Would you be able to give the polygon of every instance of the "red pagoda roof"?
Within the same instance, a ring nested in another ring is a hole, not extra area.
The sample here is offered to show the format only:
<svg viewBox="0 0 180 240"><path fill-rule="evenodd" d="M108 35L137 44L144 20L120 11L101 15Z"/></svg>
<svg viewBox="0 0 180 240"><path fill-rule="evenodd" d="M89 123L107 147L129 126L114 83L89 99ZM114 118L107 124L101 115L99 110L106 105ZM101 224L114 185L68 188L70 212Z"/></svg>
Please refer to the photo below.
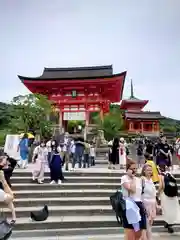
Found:
<svg viewBox="0 0 180 240"><path fill-rule="evenodd" d="M135 97L134 96L134 92L132 80L131 81L131 94L129 99L125 99L121 101L120 108L124 110L131 111L129 110L133 111L131 110L135 111L139 111L142 110L149 101L147 100L141 100Z"/></svg>
<svg viewBox="0 0 180 240"><path fill-rule="evenodd" d="M129 98L131 99L123 100L122 101L120 107L121 109L126 110L139 110L143 109L148 102L148 100L143 100L135 99Z"/></svg>
<svg viewBox="0 0 180 240"><path fill-rule="evenodd" d="M165 118L160 114L162 113L158 112L153 112L145 111L142 111L138 112L126 112L125 114L125 118L127 119L131 119L144 120L142 119L147 120L156 120Z"/></svg>
<svg viewBox="0 0 180 240"><path fill-rule="evenodd" d="M35 93L39 93L48 95L55 94L61 94L60 92L63 90L76 90L86 92L94 93L99 92L107 99L112 102L118 102L122 99L122 95L123 91L126 74L126 71L118 74L113 74L113 69L111 64L107 66L86 67L68 68L45 68L42 75L39 77L32 77L18 76L23 83L31 92Z"/></svg>

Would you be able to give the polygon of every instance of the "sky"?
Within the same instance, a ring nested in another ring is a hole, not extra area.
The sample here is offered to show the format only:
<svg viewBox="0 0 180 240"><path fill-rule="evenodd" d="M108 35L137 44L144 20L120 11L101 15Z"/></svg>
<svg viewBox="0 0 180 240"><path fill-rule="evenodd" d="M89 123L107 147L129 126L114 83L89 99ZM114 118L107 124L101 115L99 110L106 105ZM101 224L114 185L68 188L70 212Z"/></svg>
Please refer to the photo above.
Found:
<svg viewBox="0 0 180 240"><path fill-rule="evenodd" d="M124 90L124 99L130 95L130 79L133 80L135 96L141 99L148 99L149 103L145 110L158 111L165 116L180 119L180 111L178 111L178 106L180 91L180 0L63 0L0 0L0 101L9 102L15 96L28 93L28 91L19 80L17 75L36 77L41 75L44 67L64 67L83 66L106 65L113 64L114 73L119 73L127 70L127 75Z"/></svg>

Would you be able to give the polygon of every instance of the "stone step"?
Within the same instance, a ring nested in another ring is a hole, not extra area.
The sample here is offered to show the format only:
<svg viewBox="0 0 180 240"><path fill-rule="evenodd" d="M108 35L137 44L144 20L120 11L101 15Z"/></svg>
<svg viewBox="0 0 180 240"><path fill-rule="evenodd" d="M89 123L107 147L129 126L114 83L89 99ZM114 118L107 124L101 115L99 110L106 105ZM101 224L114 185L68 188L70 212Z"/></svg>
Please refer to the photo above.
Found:
<svg viewBox="0 0 180 240"><path fill-rule="evenodd" d="M96 177L94 176L101 177L109 177L107 176L114 177L120 177L125 174L125 171L123 170L108 170L106 164L106 166L103 171L105 172L103 172L101 171L101 167L99 171L99 168L92 167L88 169L77 169L73 172L69 171L65 171L64 173L65 177L72 176L77 176L92 177ZM26 168L23 172L23 170L16 169L13 173L13 177L23 177L32 176L32 174L30 170L28 169L27 171ZM49 171L47 171L46 173L45 171L45 176L50 176ZM179 178L180 178L180 173L179 176L178 174Z"/></svg>
<svg viewBox="0 0 180 240"><path fill-rule="evenodd" d="M55 198L60 197L58 198L69 197L93 197L91 196L98 197L109 197L117 190L113 189L75 189L77 190L71 189L58 189L40 190L30 190L27 188L29 190L25 190L13 191L14 192L15 198L42 198ZM180 196L180 191L179 194L178 196Z"/></svg>
<svg viewBox="0 0 180 240"><path fill-rule="evenodd" d="M111 234L107 233L106 235L102 233L102 234L97 235L93 234L94 235L85 235L69 236L61 236L55 235L47 237L46 234L44 237L43 235L43 240L107 240L111 239L116 240L124 240L124 234L118 232L117 234L113 233ZM153 232L153 236L152 234L153 240L169 240L170 238L170 237L169 233L163 232ZM179 232L177 232L173 234L172 233L171 238L173 238L175 240L179 240L180 234ZM42 240L42 238L40 237L31 237L32 240ZM11 238L13 240L19 240L19 237L14 237L14 233ZM29 238L24 238L23 236L23 240L29 240ZM68 230L69 232L69 229Z"/></svg>
<svg viewBox="0 0 180 240"><path fill-rule="evenodd" d="M96 153L99 154L107 153L109 151L109 147L105 146L104 147L96 148Z"/></svg>
<svg viewBox="0 0 180 240"><path fill-rule="evenodd" d="M111 170L107 169L107 164L103 169L103 171L101 171L102 168L97 167L92 167L88 169L75 169L75 171L64 171L64 176L67 177L69 176L74 177L78 176L81 177L81 176L86 177L120 177L124 175L126 171L117 169L115 170ZM31 177L32 175L31 171L28 169L27 171L26 168L23 172L23 170L16 169L13 173L13 177ZM180 172L176 173L173 175L177 178L180 178ZM46 171L45 173L45 177L49 177L50 176L49 171Z"/></svg>
<svg viewBox="0 0 180 240"><path fill-rule="evenodd" d="M120 184L121 178L121 177L103 177L91 176L93 177L80 176L82 177L76 176L68 176L66 179L68 183L115 183ZM32 183L32 177L30 176L25 176L21 177L20 175L19 177L15 176L17 177L12 177L11 180L12 184L21 183ZM46 176L44 180L44 183L49 183L50 179L49 181L50 178ZM177 178L177 183L180 184L180 178Z"/></svg>
<svg viewBox="0 0 180 240"><path fill-rule="evenodd" d="M110 206L110 198L108 197L66 197L61 198L57 197L51 198L31 198L33 199L27 198L16 198L14 201L15 206L18 207L41 207L45 205L52 206L93 206L97 205L102 206ZM179 201L180 203L180 198Z"/></svg>
<svg viewBox="0 0 180 240"><path fill-rule="evenodd" d="M79 228L83 229L90 228L102 228L100 227L107 228L118 227L118 225L115 216L111 216L102 214L104 215L83 216L59 216L55 217L50 216L46 221L42 222L36 222L27 217L23 218L17 218L17 222L15 228L16 231L37 230L54 229L75 229ZM162 216L157 216L154 222L154 226L163 226L164 222Z"/></svg>
<svg viewBox="0 0 180 240"><path fill-rule="evenodd" d="M40 191L41 190L30 190L27 188L29 190L25 190L13 191L15 196L15 198L52 198L56 197L54 198L60 197L58 198L69 197L93 197L91 196L98 197L107 197L112 195L115 191L116 190L108 189L88 189L84 190L76 189L77 190L71 189L52 189Z"/></svg>
<svg viewBox="0 0 180 240"><path fill-rule="evenodd" d="M87 216L100 215L102 214L108 216L113 216L115 215L110 204L108 205L103 205L105 206L97 205L91 205L85 206L87 205L82 206L77 205L71 206L59 206L61 205L53 206L49 206L49 213L51 217L57 216L55 217L64 216ZM18 218L21 218L30 216L30 212L33 211L37 211L41 209L44 205L44 204L40 207L16 207L16 214ZM6 217L11 217L11 212L10 214L9 209L4 208L3 211L3 215L4 213Z"/></svg>
<svg viewBox="0 0 180 240"><path fill-rule="evenodd" d="M103 182L98 183L94 182L90 183L70 183L67 181L65 181L65 182L59 185L57 184L50 184L46 183L42 184L32 183L16 183L12 184L12 189L13 191L24 190L37 190L41 191L51 189L49 190L58 189L67 189L65 190L72 189L79 189L83 190L90 189L115 189L113 190L120 189L121 186L119 181L119 183L115 182L109 183L101 183ZM180 188L180 184L176 184L178 185L178 188Z"/></svg>
<svg viewBox="0 0 180 240"><path fill-rule="evenodd" d="M68 183L115 183L120 184L121 178L122 177L92 177L88 177L80 176L82 177L76 176L69 176L66 178ZM12 184L19 183L32 183L32 177L28 176L25 176L21 177L12 177L11 180ZM45 183L49 183L50 179L49 177L45 177L44 181ZM180 179L179 180L180 182Z"/></svg>
<svg viewBox="0 0 180 240"><path fill-rule="evenodd" d="M108 164L108 159L97 159L99 160L95 160L95 164L99 165Z"/></svg>
<svg viewBox="0 0 180 240"><path fill-rule="evenodd" d="M14 203L16 207L42 207L43 205L54 206L87 206L98 205L102 206L107 205L109 206L110 205L110 201L109 197L70 197L72 198L65 197L61 198L57 197L55 198L31 198L33 199L27 198L18 198L14 200Z"/></svg>
<svg viewBox="0 0 180 240"><path fill-rule="evenodd" d="M81 190L88 189L95 189L93 188L100 189L115 189L115 190L120 188L120 183L71 183L65 182L60 185L56 184L52 184L43 183L45 184L29 183L18 183L12 184L12 189L13 191L24 190L33 190L31 191L37 190L42 191L46 189L46 190L63 189L83 189Z"/></svg>

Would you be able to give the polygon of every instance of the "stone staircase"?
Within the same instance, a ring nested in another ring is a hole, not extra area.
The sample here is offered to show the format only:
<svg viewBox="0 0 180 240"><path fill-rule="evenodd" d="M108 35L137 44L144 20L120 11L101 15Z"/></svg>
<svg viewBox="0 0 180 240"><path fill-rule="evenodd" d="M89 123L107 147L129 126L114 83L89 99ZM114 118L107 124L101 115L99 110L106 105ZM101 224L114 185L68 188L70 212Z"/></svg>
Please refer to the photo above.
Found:
<svg viewBox="0 0 180 240"><path fill-rule="evenodd" d="M20 239L25 240L31 238L40 240L41 238L46 240L61 239L77 240L104 239L108 239L107 234L114 236L112 239L117 239L114 237L118 236L120 240L123 235L123 229L117 225L115 216L110 205L109 197L120 187L120 178L122 174L121 170L109 171L105 169L95 167L90 169L78 170L74 172L66 172L65 175L67 181L61 185L49 185L49 173L46 173L45 184L41 185L32 183L30 171L22 170L16 170L12 178L12 186L15 196L15 203L17 214L17 223L13 232L11 239ZM42 222L33 222L30 218L30 211L41 209L46 203L49 207L50 212L48 220ZM158 216L154 224L153 231L157 233L164 232L162 216ZM9 210L3 210L5 216L10 216ZM176 174L176 175L180 187L180 174Z"/></svg>

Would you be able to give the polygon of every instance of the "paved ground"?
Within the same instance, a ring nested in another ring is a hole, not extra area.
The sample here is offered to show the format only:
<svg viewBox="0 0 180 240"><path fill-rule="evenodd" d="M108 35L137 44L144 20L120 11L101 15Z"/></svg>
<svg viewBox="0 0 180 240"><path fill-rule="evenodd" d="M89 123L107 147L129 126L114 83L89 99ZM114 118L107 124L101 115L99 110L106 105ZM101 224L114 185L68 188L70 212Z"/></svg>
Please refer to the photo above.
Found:
<svg viewBox="0 0 180 240"><path fill-rule="evenodd" d="M108 165L106 164L107 165L102 164L104 165L97 165L94 167L87 168L75 169L76 172L90 172L91 174L91 172L95 173L93 172L101 173L106 172L104 173L111 172L117 172L121 173L125 172L125 170L119 169L117 165L116 168L116 170L110 170L108 169ZM32 162L31 165L30 163L27 169L17 169L14 171L19 172L32 172L33 166ZM178 165L174 165L173 167L173 171L172 172L176 174L180 174L180 169ZM47 166L45 172L49 172L49 168Z"/></svg>
<svg viewBox="0 0 180 240"><path fill-rule="evenodd" d="M96 236L78 236L56 237L52 237L44 238L46 237L40 238L31 238L31 240L64 240L111 240L109 239L116 240L124 240L124 236L122 234L120 235L112 235L100 236L102 235ZM168 235L170 234L154 234L153 236L153 240L178 240L180 239L180 235L176 234ZM20 239L12 238L10 239L14 240L18 240ZM29 240L29 237L28 239L24 238L22 239L25 240Z"/></svg>

